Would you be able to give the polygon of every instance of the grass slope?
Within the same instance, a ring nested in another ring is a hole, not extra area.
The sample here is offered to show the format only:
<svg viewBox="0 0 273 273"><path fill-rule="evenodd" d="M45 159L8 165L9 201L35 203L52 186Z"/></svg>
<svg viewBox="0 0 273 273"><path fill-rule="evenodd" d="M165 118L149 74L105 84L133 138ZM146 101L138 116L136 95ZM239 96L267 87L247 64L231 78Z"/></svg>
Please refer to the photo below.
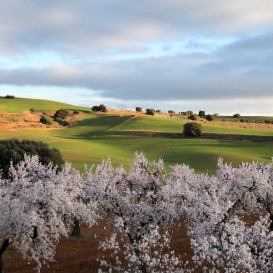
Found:
<svg viewBox="0 0 273 273"><path fill-rule="evenodd" d="M34 99L20 98L8 99L4 98L0 98L0 112L13 113L20 113L31 108L33 108L36 110L44 110L48 111L61 109L62 108L66 109L75 110L90 111L90 109L88 108L77 106L59 102L47 100Z"/></svg>
<svg viewBox="0 0 273 273"><path fill-rule="evenodd" d="M40 140L48 143L52 147L59 148L63 154L65 159L72 162L74 166L82 170L84 163L90 164L100 162L102 158L111 158L115 165L123 164L127 167L132 161L133 156L136 151L144 152L150 160L156 160L161 156L167 165L178 163L186 163L200 171L207 171L211 172L215 171L218 157L222 157L227 161L237 164L242 161L263 161L267 162L271 160L272 152L272 143L234 140L196 138L185 138L155 137L126 135L120 135L119 132L132 132L136 131L153 132L165 132L178 134L182 132L182 121L157 117L143 116L138 117L132 116L127 116L95 115L91 113L85 113L76 126L69 128L50 130L39 130L35 129L10 131L0 131L0 139L13 138ZM229 127L206 124L204 126L205 133L245 135L273 136L273 132L268 130L261 130ZM29 108L31 102L38 103L31 107L44 109L48 110L53 109L65 108L64 104L51 102L47 106L47 101L19 99L9 100L15 102L12 108L16 111L23 110L23 103L18 107L18 102L22 100ZM68 109L80 109L76 107L68 105Z"/></svg>

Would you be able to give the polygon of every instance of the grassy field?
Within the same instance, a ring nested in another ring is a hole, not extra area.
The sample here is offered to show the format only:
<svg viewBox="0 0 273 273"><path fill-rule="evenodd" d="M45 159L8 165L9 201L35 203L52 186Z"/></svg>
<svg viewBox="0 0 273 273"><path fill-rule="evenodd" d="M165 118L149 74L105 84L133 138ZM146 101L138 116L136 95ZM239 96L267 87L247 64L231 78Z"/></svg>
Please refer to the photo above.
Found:
<svg viewBox="0 0 273 273"><path fill-rule="evenodd" d="M8 99L4 98L0 98L0 112L13 113L20 113L31 108L33 108L36 110L43 110L47 111L56 110L63 108L65 109L74 110L90 111L90 109L88 108L77 106L72 105L54 101L46 100L32 99L20 98Z"/></svg>
<svg viewBox="0 0 273 273"><path fill-rule="evenodd" d="M272 142L258 142L245 140L243 136L265 136L273 139L273 130L250 129L246 128L238 128L216 125L204 124L205 137L199 138L189 138L177 137L182 131L183 121L174 119L158 117L144 116L96 115L92 113L84 113L76 126L68 128L43 130L35 129L24 129L12 131L0 131L0 139L14 138L40 140L46 142L52 147L60 149L64 156L65 160L71 161L76 167L82 170L84 163L90 164L100 162L102 158L111 158L115 165L123 164L127 167L132 161L133 156L136 151L145 153L150 160L156 160L162 157L167 165L178 163L185 163L200 171L215 172L217 161L219 157L223 157L227 161L237 164L242 161L260 161L269 162L273 154ZM59 103L36 100L20 99L2 99L0 102L4 101L0 111L20 112L31 107L41 110L56 110L62 108L86 110L88 108L76 107ZM153 137L148 135L142 136L125 134L128 132L147 132L170 133L169 137ZM220 138L225 135L229 135L242 136L241 140ZM214 134L218 137L211 139L206 138L206 134Z"/></svg>

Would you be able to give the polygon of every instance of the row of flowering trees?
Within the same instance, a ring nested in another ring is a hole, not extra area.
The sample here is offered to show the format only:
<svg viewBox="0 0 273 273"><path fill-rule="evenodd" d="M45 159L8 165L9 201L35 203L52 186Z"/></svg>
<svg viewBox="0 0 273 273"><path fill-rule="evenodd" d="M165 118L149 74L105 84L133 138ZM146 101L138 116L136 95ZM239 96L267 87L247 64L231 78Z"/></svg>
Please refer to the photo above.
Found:
<svg viewBox="0 0 273 273"><path fill-rule="evenodd" d="M219 160L217 174L211 175L197 172L185 165L174 165L167 171L162 160L150 162L141 154L137 154L129 170L119 167L113 167L110 160L104 160L99 164L86 169L82 175L67 162L62 170L56 169L52 164L46 165L41 164L37 156L25 156L24 160L15 166L11 163L9 179L0 179L0 235L3 241L0 250L1 265L0 272L3 272L2 255L11 243L26 259L35 261L38 271L44 262L54 260L55 247L62 236L68 236L71 226L81 223L92 225L101 217L107 216L114 222L110 236L102 240L99 247L104 250L111 250L114 259L101 261L101 272L109 272L110 267L113 272L147 273L166 272L249 272L254 273L273 272L273 164L253 163L244 163L237 167L226 164ZM194 255L189 263L171 249L171 230L173 223L182 219L186 224Z"/></svg>

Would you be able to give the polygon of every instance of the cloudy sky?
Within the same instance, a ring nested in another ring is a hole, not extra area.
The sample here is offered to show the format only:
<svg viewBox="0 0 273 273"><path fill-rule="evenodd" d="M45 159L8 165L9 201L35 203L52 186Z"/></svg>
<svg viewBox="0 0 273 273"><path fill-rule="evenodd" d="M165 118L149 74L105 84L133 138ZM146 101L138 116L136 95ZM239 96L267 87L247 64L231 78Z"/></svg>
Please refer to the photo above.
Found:
<svg viewBox="0 0 273 273"><path fill-rule="evenodd" d="M231 114L236 112L247 114L273 115L273 0L116 0L10 0L0 2L0 95L12 94L22 97L47 98L87 106L103 103L110 107L125 109L140 106L144 108L150 107L166 111L170 109L178 111L192 110L196 111L203 110L212 113Z"/></svg>

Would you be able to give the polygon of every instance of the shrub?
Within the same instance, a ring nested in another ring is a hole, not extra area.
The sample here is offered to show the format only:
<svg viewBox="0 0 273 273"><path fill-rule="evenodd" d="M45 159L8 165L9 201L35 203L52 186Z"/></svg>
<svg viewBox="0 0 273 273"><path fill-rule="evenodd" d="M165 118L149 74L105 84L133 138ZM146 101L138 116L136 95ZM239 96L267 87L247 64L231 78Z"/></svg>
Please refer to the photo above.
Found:
<svg viewBox="0 0 273 273"><path fill-rule="evenodd" d="M198 116L204 118L206 116L205 111L201 110L200 109Z"/></svg>
<svg viewBox="0 0 273 273"><path fill-rule="evenodd" d="M16 97L13 95L6 95L6 97L4 98L10 99L14 99Z"/></svg>
<svg viewBox="0 0 273 273"><path fill-rule="evenodd" d="M136 107L135 111L136 109L136 112L142 112L142 107Z"/></svg>
<svg viewBox="0 0 273 273"><path fill-rule="evenodd" d="M92 106L91 110L94 112L100 111L99 110L99 106Z"/></svg>
<svg viewBox="0 0 273 273"><path fill-rule="evenodd" d="M92 111L96 112L100 111L101 112L107 112L108 111L107 107L103 104L98 105L100 106L94 106L90 109L92 109Z"/></svg>
<svg viewBox="0 0 273 273"><path fill-rule="evenodd" d="M12 160L14 165L15 165L24 159L24 154L31 155L38 155L39 159L42 163L46 165L51 162L55 165L60 169L64 163L62 156L59 150L54 148L50 149L48 144L41 142L29 140L24 140L20 141L16 139L9 140L0 140L0 168L2 169L4 178L8 178L9 173L10 161Z"/></svg>
<svg viewBox="0 0 273 273"><path fill-rule="evenodd" d="M53 124L53 120L51 118L46 116L42 116L40 119L40 122L47 125L52 125Z"/></svg>
<svg viewBox="0 0 273 273"><path fill-rule="evenodd" d="M168 110L168 113L171 114L175 114L175 111L173 110Z"/></svg>
<svg viewBox="0 0 273 273"><path fill-rule="evenodd" d="M184 113L187 113L185 114L189 116L193 115L193 111L189 110Z"/></svg>
<svg viewBox="0 0 273 273"><path fill-rule="evenodd" d="M211 121L215 120L214 119L214 116L210 114L209 114L205 116L206 120Z"/></svg>
<svg viewBox="0 0 273 273"><path fill-rule="evenodd" d="M60 119L64 119L63 120L70 116L70 112L66 109L60 109L59 111L58 109L54 115L54 120L58 118Z"/></svg>
<svg viewBox="0 0 273 273"><path fill-rule="evenodd" d="M220 114L219 113L215 113L212 115L216 118L219 118L220 116Z"/></svg>
<svg viewBox="0 0 273 273"><path fill-rule="evenodd" d="M161 113L161 110L156 110L156 113Z"/></svg>
<svg viewBox="0 0 273 273"><path fill-rule="evenodd" d="M188 118L188 119L193 120L197 120L197 115L195 114L191 114L193 115L189 115Z"/></svg>
<svg viewBox="0 0 273 273"><path fill-rule="evenodd" d="M107 112L108 111L107 107L103 104L99 105L99 111L103 112Z"/></svg>
<svg viewBox="0 0 273 273"><path fill-rule="evenodd" d="M36 112L36 111L32 106L30 109L30 113L32 113L32 114Z"/></svg>
<svg viewBox="0 0 273 273"><path fill-rule="evenodd" d="M184 127L183 134L186 136L194 136L192 137L201 136L203 134L202 127L203 126L199 123L193 122L189 122L191 123L187 123L182 127Z"/></svg>
<svg viewBox="0 0 273 273"><path fill-rule="evenodd" d="M238 113L237 113L233 115L233 118L239 118L241 115Z"/></svg>
<svg viewBox="0 0 273 273"><path fill-rule="evenodd" d="M73 115L77 115L81 113L80 112L79 110L74 110L73 113Z"/></svg>
<svg viewBox="0 0 273 273"><path fill-rule="evenodd" d="M150 108L148 109L146 109L146 114L149 115L155 115L155 110Z"/></svg>

